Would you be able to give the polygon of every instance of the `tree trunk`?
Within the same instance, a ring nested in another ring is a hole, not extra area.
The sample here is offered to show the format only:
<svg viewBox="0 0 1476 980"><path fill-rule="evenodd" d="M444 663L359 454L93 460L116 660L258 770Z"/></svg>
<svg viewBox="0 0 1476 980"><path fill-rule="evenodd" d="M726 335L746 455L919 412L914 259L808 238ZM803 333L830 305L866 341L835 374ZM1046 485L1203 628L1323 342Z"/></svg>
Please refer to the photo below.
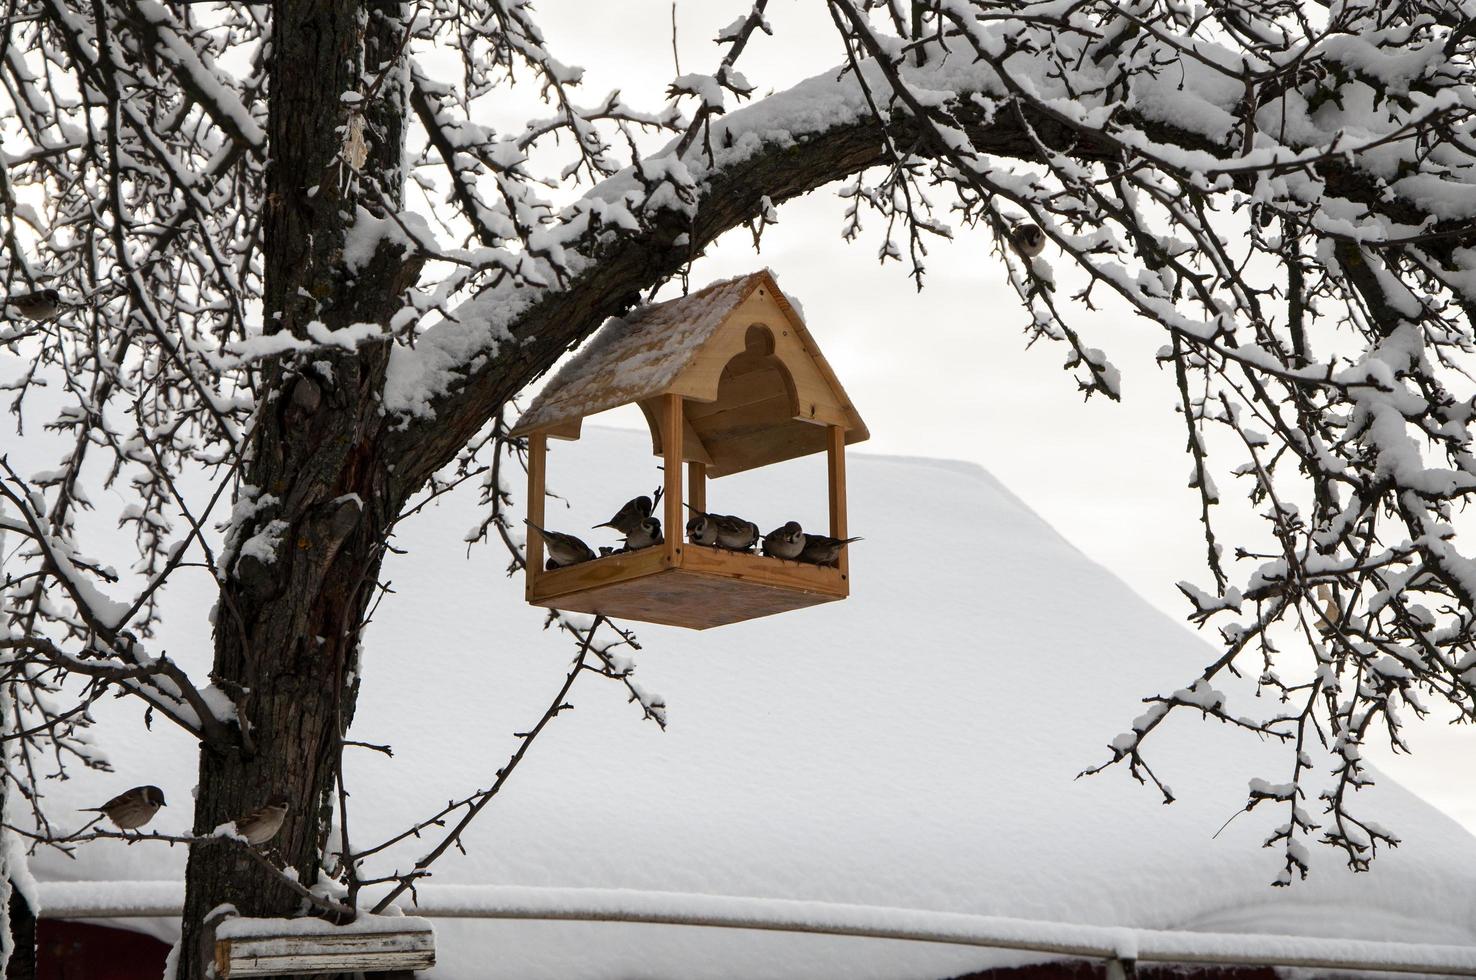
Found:
<svg viewBox="0 0 1476 980"><path fill-rule="evenodd" d="M260 850L279 853L305 885L316 882L327 835L342 736L352 716L357 690L359 631L377 583L387 529L408 492L382 454L380 396L388 350L383 344L362 351L313 356L310 363L269 369L258 399L238 503L252 510L229 537L216 616L213 680L230 694L243 693L242 726L236 744L202 744L194 832L205 835L281 794L293 805L278 836ZM333 330L360 322L383 322L417 270L395 247L380 249L362 268L346 268L343 249L358 208L399 204L404 96L399 70L404 22L401 2L278 0L274 5L264 252L266 330L306 337L313 320ZM287 916L300 908L301 897L232 841L191 847L178 980L202 978L213 949L205 918L223 902L250 916ZM351 112L340 96L359 92L369 158L355 171L340 152Z"/></svg>
<svg viewBox="0 0 1476 980"><path fill-rule="evenodd" d="M8 927L12 944L12 951L4 973L5 980L35 980L37 975L36 938L36 915L19 891L12 884L8 906Z"/></svg>

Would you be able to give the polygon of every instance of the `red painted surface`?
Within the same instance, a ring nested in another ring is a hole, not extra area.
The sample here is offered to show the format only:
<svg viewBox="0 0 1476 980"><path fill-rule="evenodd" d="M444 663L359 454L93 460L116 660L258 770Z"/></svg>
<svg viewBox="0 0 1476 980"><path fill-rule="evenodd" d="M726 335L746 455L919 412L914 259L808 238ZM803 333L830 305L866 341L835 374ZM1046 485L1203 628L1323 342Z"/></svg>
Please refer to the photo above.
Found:
<svg viewBox="0 0 1476 980"><path fill-rule="evenodd" d="M169 946L157 939L140 933L84 923L41 919L37 931L38 980L158 980L162 977Z"/></svg>

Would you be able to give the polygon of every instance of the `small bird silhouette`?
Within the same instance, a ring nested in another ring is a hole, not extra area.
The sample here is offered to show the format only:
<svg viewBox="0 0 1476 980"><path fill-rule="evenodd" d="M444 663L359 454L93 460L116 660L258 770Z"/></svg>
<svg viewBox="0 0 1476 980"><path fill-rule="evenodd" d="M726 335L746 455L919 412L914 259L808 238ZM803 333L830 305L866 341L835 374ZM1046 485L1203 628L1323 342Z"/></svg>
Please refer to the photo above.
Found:
<svg viewBox="0 0 1476 980"><path fill-rule="evenodd" d="M290 802L283 794L274 797L266 804L252 811L244 817L235 821L237 831L254 847L270 840L278 833L290 808Z"/></svg>
<svg viewBox="0 0 1476 980"><path fill-rule="evenodd" d="M728 550L741 551L751 551L759 539L760 533L756 524L745 519L731 515L719 515L700 511L688 504L686 505L696 516L688 522L689 537L694 543L717 546Z"/></svg>
<svg viewBox="0 0 1476 980"><path fill-rule="evenodd" d="M637 524L633 530L626 534L624 550L633 551L663 543L662 526L659 519L652 517L646 517Z"/></svg>
<svg viewBox="0 0 1476 980"><path fill-rule="evenodd" d="M806 533L804 537L804 546L798 558L799 561L824 566L836 566L842 548L853 542L864 540L860 537L851 537L843 539Z"/></svg>
<svg viewBox="0 0 1476 980"><path fill-rule="evenodd" d="M594 527L609 527L624 535L629 536L645 518L650 518L660 500L663 489L658 487L654 493L654 497L643 495L633 498L623 505L611 519Z"/></svg>
<svg viewBox="0 0 1476 980"><path fill-rule="evenodd" d="M82 811L101 813L122 831L136 830L148 824L160 808L166 805L163 793L158 786L145 785L133 788L113 798L99 808L89 808Z"/></svg>
<svg viewBox="0 0 1476 980"><path fill-rule="evenodd" d="M27 319L40 320L54 316L60 309L60 295L55 288L47 288L28 293L12 295L7 298L6 303Z"/></svg>
<svg viewBox="0 0 1476 980"><path fill-rule="evenodd" d="M771 532L763 538L762 550L765 555L790 560L797 559L804 549L806 537L797 521L790 521Z"/></svg>
<svg viewBox="0 0 1476 980"><path fill-rule="evenodd" d="M579 538L572 535L547 530L535 524L530 520L525 519L525 523L539 532L542 536L549 555L548 568L558 568L591 560L596 557L591 548Z"/></svg>
<svg viewBox="0 0 1476 980"><path fill-rule="evenodd" d="M1040 227L1031 223L1022 223L1010 231L1011 242L1018 251L1027 258L1032 258L1040 254L1044 249L1048 238Z"/></svg>

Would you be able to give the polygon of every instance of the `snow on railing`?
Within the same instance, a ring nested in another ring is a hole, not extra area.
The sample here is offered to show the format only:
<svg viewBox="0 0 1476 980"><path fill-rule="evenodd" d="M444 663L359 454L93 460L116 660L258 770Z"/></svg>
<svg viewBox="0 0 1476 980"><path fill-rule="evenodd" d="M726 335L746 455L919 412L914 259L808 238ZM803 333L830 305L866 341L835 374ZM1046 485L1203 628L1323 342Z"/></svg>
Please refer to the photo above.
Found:
<svg viewBox="0 0 1476 980"><path fill-rule="evenodd" d="M421 885L415 915L431 918L517 919L637 923L743 929L887 939L1025 951L1092 959L1418 973L1476 977L1476 947L1257 934L1231 934L1113 927L921 910L775 899L610 889L550 888L468 885ZM119 882L50 882L40 884L41 917L59 919L179 916L183 906L183 886L175 881Z"/></svg>

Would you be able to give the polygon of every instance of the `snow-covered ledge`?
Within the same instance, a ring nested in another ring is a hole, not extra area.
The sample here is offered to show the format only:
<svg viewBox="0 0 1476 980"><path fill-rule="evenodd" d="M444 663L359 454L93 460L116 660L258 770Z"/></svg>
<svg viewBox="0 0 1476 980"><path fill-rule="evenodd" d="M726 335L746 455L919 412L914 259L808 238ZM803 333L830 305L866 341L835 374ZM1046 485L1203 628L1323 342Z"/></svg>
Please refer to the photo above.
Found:
<svg viewBox="0 0 1476 980"><path fill-rule="evenodd" d="M1281 935L1215 933L1114 927L874 906L615 889L551 888L467 885L422 885L415 913L424 918L516 919L638 923L744 929L888 939L1038 952L1068 957L1202 964L1298 967L1331 970L1371 970L1476 977L1476 946L1398 943ZM178 881L41 883L42 918L107 918L177 916L182 909L183 887Z"/></svg>

